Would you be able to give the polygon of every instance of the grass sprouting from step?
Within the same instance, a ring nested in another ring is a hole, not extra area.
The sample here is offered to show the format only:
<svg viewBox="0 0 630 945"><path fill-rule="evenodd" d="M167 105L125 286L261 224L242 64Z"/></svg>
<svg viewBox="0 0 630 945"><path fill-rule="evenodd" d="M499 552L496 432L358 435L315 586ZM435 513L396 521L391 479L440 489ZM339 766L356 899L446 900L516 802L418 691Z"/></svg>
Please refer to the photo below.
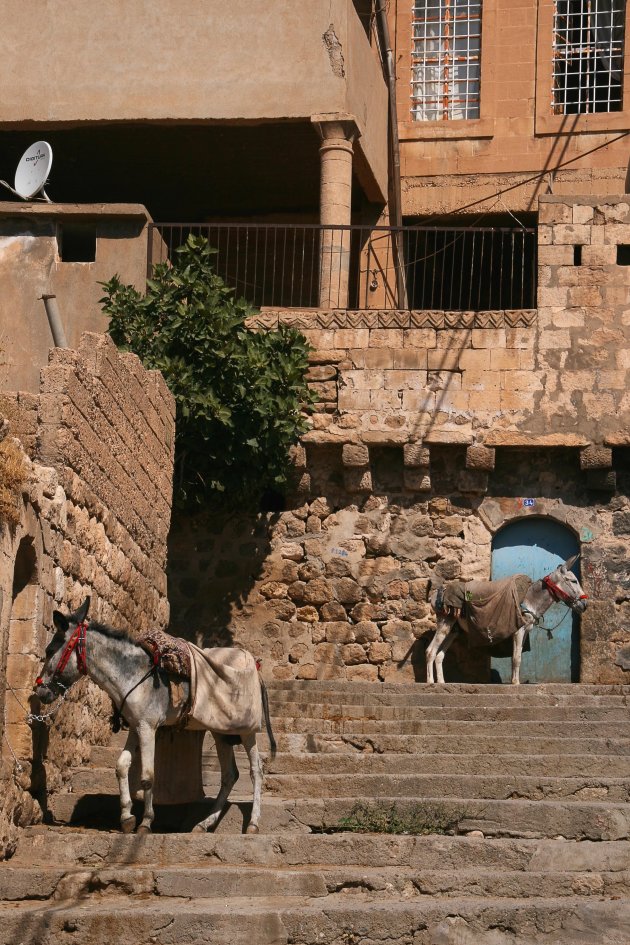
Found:
<svg viewBox="0 0 630 945"><path fill-rule="evenodd" d="M437 804L415 804L400 810L396 803L388 804L379 803L373 804L357 802L347 815L341 818L335 826L329 828L327 832L377 833L410 835L447 834L457 833L461 821L474 815L467 809L448 809Z"/></svg>

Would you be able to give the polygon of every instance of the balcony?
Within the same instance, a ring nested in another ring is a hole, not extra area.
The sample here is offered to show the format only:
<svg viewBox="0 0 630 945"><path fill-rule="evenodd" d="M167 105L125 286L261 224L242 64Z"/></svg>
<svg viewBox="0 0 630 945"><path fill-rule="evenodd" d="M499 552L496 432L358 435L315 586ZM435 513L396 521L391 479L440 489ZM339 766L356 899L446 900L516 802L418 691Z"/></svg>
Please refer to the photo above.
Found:
<svg viewBox="0 0 630 945"><path fill-rule="evenodd" d="M257 307L296 309L305 308L367 310L371 309L394 310L475 311L532 309L536 306L537 262L535 227L403 227L324 226L312 224L154 224L149 227L148 270L157 262L166 262L190 234L205 237L216 251L215 264L218 274L240 295Z"/></svg>

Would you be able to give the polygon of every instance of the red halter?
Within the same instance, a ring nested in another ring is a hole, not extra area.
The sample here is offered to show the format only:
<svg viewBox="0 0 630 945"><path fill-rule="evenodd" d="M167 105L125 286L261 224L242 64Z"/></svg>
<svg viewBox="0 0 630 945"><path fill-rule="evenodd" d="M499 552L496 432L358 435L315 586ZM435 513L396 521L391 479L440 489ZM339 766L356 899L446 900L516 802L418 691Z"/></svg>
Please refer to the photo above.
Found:
<svg viewBox="0 0 630 945"><path fill-rule="evenodd" d="M81 675L87 675L86 646L86 635L88 624L86 620L79 623L67 642L52 675L51 680L56 676L62 673L66 667L74 650L76 654L77 665ZM42 677L38 677L35 682L36 685L42 685L43 681Z"/></svg>
<svg viewBox="0 0 630 945"><path fill-rule="evenodd" d="M542 579L542 583L548 590L557 599L562 601L569 606L577 600L584 600L588 599L588 595L584 594L580 595L578 598L573 598L563 590L559 586L552 582L549 576L547 576Z"/></svg>

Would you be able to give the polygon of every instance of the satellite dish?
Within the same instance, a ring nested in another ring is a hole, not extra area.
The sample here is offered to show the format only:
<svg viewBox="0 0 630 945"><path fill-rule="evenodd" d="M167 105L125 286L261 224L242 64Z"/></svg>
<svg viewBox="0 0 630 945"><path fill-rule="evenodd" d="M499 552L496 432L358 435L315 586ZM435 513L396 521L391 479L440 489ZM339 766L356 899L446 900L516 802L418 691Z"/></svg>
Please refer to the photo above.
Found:
<svg viewBox="0 0 630 945"><path fill-rule="evenodd" d="M22 156L16 168L14 189L17 194L26 200L30 200L41 192L44 198L48 200L44 190L52 164L52 147L45 141L38 141L29 147Z"/></svg>
<svg viewBox="0 0 630 945"><path fill-rule="evenodd" d="M15 195L25 200L30 200L41 194L42 199L50 203L50 199L44 189L52 164L52 147L45 141L39 141L32 144L22 156L18 164L15 175L15 187L11 187L6 181L0 179L0 183Z"/></svg>

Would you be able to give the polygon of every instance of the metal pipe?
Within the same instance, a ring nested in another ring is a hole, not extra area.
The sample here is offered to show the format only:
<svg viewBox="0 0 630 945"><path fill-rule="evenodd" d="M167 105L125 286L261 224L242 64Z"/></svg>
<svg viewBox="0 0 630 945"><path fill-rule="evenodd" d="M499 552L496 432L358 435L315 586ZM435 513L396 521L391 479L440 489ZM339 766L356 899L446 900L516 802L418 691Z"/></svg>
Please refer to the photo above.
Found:
<svg viewBox="0 0 630 945"><path fill-rule="evenodd" d="M389 192L390 211L390 220L397 230L394 240L394 248L398 303L399 308L408 308L404 262L404 252L402 228L400 157L400 151L396 102L396 80L394 60L391 44L386 5L385 0L376 0L376 13L381 59L388 87L389 121L389 142L391 173Z"/></svg>
<svg viewBox="0 0 630 945"><path fill-rule="evenodd" d="M55 347L64 348L69 347L65 334L55 294L44 294L40 297L44 303Z"/></svg>

